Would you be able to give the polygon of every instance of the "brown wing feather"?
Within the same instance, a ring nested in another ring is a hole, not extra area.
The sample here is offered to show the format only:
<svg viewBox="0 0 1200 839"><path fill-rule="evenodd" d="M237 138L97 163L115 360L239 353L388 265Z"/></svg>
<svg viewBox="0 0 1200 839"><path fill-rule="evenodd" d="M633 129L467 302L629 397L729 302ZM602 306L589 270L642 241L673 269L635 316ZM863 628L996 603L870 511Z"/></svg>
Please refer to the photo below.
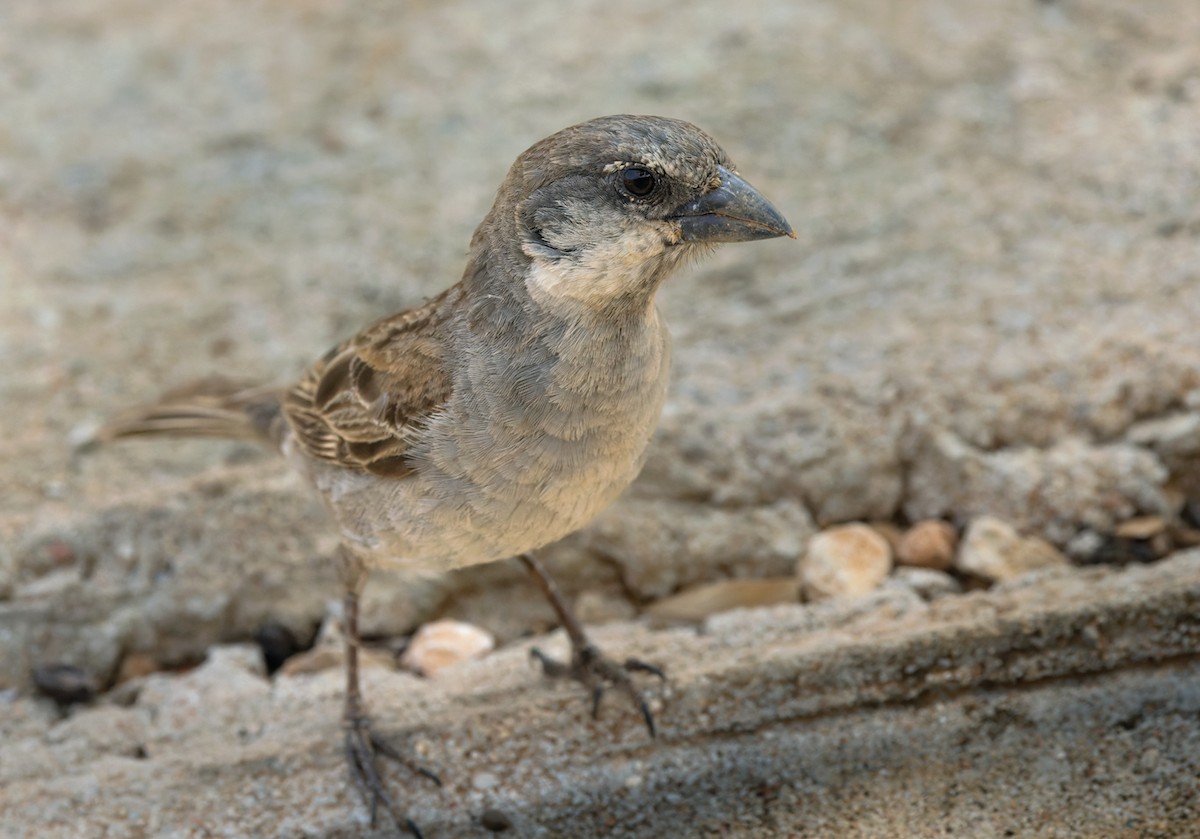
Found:
<svg viewBox="0 0 1200 839"><path fill-rule="evenodd" d="M380 320L326 354L284 397L283 410L298 445L312 458L387 477L404 477L412 468L407 456L413 430L450 397L451 383L445 366L443 338L438 327L446 320L450 296L458 291L454 287L426 304Z"/></svg>

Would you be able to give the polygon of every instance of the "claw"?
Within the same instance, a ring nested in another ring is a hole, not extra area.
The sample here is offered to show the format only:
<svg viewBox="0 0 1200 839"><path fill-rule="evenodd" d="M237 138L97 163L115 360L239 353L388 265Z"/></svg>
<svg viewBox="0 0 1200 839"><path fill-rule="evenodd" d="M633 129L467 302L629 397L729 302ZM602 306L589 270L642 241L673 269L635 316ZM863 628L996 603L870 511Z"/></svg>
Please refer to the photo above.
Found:
<svg viewBox="0 0 1200 839"><path fill-rule="evenodd" d="M343 723L345 729L344 752L353 782L369 805L371 824L375 825L380 805L385 809L398 829L405 830L417 839L423 838L416 824L396 807L386 789L379 771L378 758L383 757L399 763L433 781L440 787L442 782L434 773L412 762L389 742L377 736L372 730L369 719L364 710L359 683L358 655L360 643L358 632L358 598L365 575L365 567L360 558L343 546L339 551L339 568L346 586L343 616L346 646L346 687Z"/></svg>
<svg viewBox="0 0 1200 839"><path fill-rule="evenodd" d="M643 718L651 738L657 738L656 725L651 711L645 700L639 696L637 702Z"/></svg>
<svg viewBox="0 0 1200 839"><path fill-rule="evenodd" d="M666 679L666 674L661 668L634 658L630 658L625 661L623 666L626 671L633 672L642 672L652 674L664 682Z"/></svg>
<svg viewBox="0 0 1200 839"><path fill-rule="evenodd" d="M531 658L537 659L542 667L543 675L552 678L560 678L572 676L571 668L559 661L550 657L538 648L532 648L530 652Z"/></svg>
<svg viewBox="0 0 1200 839"><path fill-rule="evenodd" d="M622 666L609 659L591 643L579 622L568 607L557 587L533 555L527 553L519 557L541 589L554 610L571 642L572 654L569 664L551 658L536 648L531 649L531 656L541 663L544 675L553 678L570 678L591 689L593 718L598 718L601 700L606 689L613 686L626 694L641 713L651 737L656 737L656 728L650 708L630 676L633 672L648 673L664 680L666 675L660 668L633 658L627 659Z"/></svg>
<svg viewBox="0 0 1200 839"><path fill-rule="evenodd" d="M593 644L586 643L573 650L572 658L569 663L558 661L537 648L532 648L529 655L540 663L544 675L550 678L570 678L591 689L592 719L598 719L603 696L609 688L616 688L626 695L639 710L651 737L656 737L657 731L652 712L640 691L630 677L630 673L647 673L665 681L666 675L661 668L633 658L628 659L621 665L605 657Z"/></svg>
<svg viewBox="0 0 1200 839"><path fill-rule="evenodd" d="M592 715L593 719L598 719L600 707L604 692L604 687L599 685L594 687L592 693Z"/></svg>
<svg viewBox="0 0 1200 839"><path fill-rule="evenodd" d="M441 782L437 775L425 768L414 764L386 740L379 737L371 730L368 720L364 717L351 721L347 726L345 741L345 752L353 782L369 805L372 826L376 825L379 808L383 807L396 825L400 827L417 839L423 839L423 835L415 823L397 808L386 789L379 771L378 757L385 757L401 764L441 786Z"/></svg>

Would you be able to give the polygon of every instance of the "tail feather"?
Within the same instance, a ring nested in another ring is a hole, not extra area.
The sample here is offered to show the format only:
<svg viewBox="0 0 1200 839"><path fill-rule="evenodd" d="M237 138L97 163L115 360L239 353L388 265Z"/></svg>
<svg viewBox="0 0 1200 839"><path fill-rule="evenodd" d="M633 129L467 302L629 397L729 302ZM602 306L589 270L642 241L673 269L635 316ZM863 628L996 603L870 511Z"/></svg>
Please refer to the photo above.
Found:
<svg viewBox="0 0 1200 839"><path fill-rule="evenodd" d="M158 402L128 411L107 423L95 432L91 442L102 443L117 439L136 436L211 437L249 440L277 446L281 442L285 424L282 414L282 394L279 388L249 385L245 382L215 377L197 381L164 394Z"/></svg>

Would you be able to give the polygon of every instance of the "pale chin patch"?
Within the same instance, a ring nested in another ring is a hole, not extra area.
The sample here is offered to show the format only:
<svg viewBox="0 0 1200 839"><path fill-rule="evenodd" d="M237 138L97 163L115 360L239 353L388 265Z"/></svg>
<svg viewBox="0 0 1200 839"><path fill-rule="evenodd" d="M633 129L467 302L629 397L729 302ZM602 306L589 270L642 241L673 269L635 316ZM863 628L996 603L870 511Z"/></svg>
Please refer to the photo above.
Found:
<svg viewBox="0 0 1200 839"><path fill-rule="evenodd" d="M681 261L674 241L666 241L661 230L650 229L568 253L550 253L534 245L524 249L532 261L525 278L525 285L531 297L540 304L551 308L571 303L595 309L603 308L614 300L628 298L630 294L645 289L651 297L659 284Z"/></svg>

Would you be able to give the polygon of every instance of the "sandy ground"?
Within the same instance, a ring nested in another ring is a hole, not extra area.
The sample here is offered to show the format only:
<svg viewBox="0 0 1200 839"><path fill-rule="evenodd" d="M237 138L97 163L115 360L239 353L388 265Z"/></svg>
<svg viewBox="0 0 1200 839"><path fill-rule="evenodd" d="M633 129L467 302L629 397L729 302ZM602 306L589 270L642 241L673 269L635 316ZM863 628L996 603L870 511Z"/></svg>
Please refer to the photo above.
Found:
<svg viewBox="0 0 1200 839"><path fill-rule="evenodd" d="M212 371L284 382L357 325L433 294L457 278L466 243L510 161L530 142L564 125L607 112L656 112L690 119L711 132L798 229L799 239L728 248L673 282L661 297L677 343L672 395L644 477L596 524L546 553L569 593L587 593L595 618L631 617L647 604L698 581L788 573L812 532L834 521L996 515L1090 562L1133 515L1174 516L1200 496L1200 142L1200 5L1179 0L1141 6L1118 2L666 2L352 4L321 2L162 4L139 0L15 0L0 5L0 461L0 833L15 836L352 836L366 828L338 760L335 673L266 680L240 644L268 620L310 637L336 593L328 526L299 481L268 455L234 443L129 444L78 457L70 444L123 406ZM1197 561L1188 553L1140 567L1087 570L925 604L893 590L863 603L738 613L695 630L602 629L607 646L667 664L672 680L657 694L664 731L656 743L616 707L592 727L576 691L537 682L520 642L442 682L378 671L374 704L425 749L447 788L396 778L429 836L478 835L484 807L504 809L516 835L1197 836ZM515 567L503 564L432 580L379 575L365 614L371 633L395 637L438 615L472 619L510 641L550 627L551 615ZM71 662L107 683L131 652L177 668L64 719L29 690L33 665Z"/></svg>

